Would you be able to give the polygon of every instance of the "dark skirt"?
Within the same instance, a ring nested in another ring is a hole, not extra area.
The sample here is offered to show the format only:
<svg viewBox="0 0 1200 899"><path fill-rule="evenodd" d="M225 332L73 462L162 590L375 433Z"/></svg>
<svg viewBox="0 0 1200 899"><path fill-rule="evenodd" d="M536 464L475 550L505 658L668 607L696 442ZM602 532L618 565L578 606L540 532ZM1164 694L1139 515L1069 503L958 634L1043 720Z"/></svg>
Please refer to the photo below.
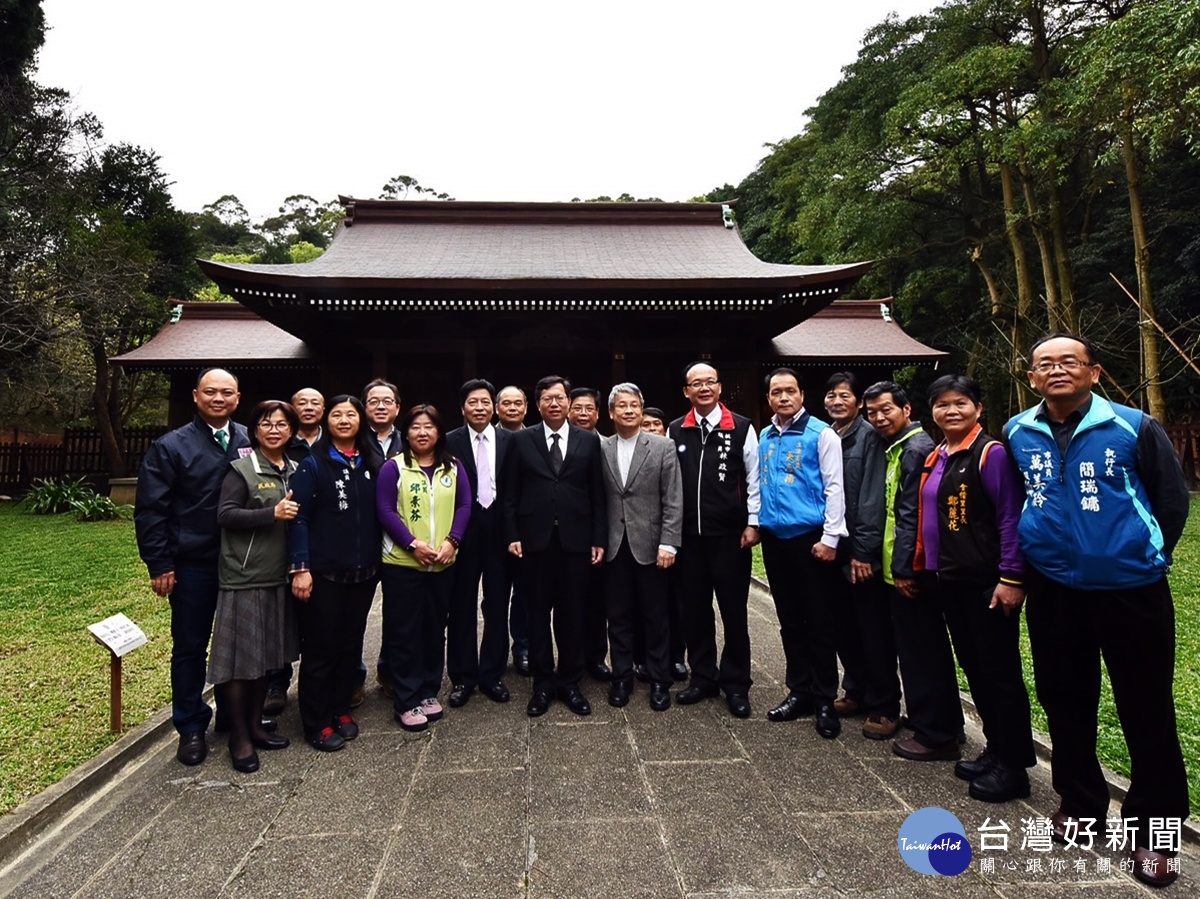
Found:
<svg viewBox="0 0 1200 899"><path fill-rule="evenodd" d="M298 632L293 604L285 586L268 588L233 590L219 590L207 678L210 683L217 684L236 679L252 680L263 676L270 670L280 668L298 658Z"/></svg>

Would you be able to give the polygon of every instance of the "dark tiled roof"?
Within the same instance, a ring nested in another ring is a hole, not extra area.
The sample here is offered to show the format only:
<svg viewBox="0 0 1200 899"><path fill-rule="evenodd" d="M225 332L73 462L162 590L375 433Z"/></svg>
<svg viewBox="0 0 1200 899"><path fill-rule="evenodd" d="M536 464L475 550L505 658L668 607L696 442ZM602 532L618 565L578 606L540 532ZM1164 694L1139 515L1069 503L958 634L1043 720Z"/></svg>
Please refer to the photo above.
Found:
<svg viewBox="0 0 1200 899"><path fill-rule="evenodd" d="M722 204L635 203L629 204L410 202L365 201L342 197L349 214L328 250L315 261L297 265L232 264L203 261L199 264L226 292L251 305L284 305L324 298L382 298L382 304L396 309L433 290L471 304L525 291L552 291L563 297L570 291L585 290L598 300L606 292L632 302L631 309L671 291L693 290L692 299L719 292L723 298L785 303L808 296L830 299L870 269L870 262L831 266L800 266L765 263L751 254L735 228L725 226ZM679 296L672 296L671 303L687 305Z"/></svg>
<svg viewBox="0 0 1200 899"><path fill-rule="evenodd" d="M891 297L883 300L839 300L824 308L812 317L774 338L772 347L777 357L784 359L815 360L826 358L851 361L860 360L878 363L928 362L946 358L949 354L925 345L905 333L890 315Z"/></svg>
<svg viewBox="0 0 1200 899"><path fill-rule="evenodd" d="M315 357L303 341L271 324L237 303L186 302L181 304L182 314L178 320L167 324L147 343L110 361L131 368L168 369L174 367L195 367L199 364L210 365L235 364L239 366L284 367L315 364Z"/></svg>

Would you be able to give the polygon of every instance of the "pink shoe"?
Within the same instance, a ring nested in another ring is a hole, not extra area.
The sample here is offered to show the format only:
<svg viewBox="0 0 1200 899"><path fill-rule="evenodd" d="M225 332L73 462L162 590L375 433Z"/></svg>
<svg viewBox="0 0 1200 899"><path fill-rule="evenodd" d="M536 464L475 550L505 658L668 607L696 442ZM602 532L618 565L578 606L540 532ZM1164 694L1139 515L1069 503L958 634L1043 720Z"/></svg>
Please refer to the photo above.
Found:
<svg viewBox="0 0 1200 899"><path fill-rule="evenodd" d="M442 706L436 697L429 697L421 701L420 708L428 722L435 722L443 717L444 711Z"/></svg>
<svg viewBox="0 0 1200 899"><path fill-rule="evenodd" d="M428 727L428 720L420 707L417 707L401 713L395 713L394 717L400 724L402 728L408 731L422 731Z"/></svg>

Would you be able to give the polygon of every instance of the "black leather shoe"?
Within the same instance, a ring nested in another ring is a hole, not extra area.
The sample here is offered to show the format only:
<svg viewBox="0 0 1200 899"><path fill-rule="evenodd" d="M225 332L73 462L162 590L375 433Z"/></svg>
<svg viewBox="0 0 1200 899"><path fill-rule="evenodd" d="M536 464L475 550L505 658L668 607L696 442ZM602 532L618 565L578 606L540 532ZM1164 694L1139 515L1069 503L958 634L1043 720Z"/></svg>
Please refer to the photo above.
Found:
<svg viewBox="0 0 1200 899"><path fill-rule="evenodd" d="M677 682L687 681L688 677L688 670L683 662L676 662L671 665L670 670L673 680Z"/></svg>
<svg viewBox="0 0 1200 899"><path fill-rule="evenodd" d="M650 706L653 711L665 711L670 707L671 701L671 696L668 684L656 682L652 684L650 696Z"/></svg>
<svg viewBox="0 0 1200 899"><path fill-rule="evenodd" d="M682 705L688 705L700 702L703 699L715 697L719 694L719 689L716 685L704 686L693 684L681 690L676 695L676 701Z"/></svg>
<svg viewBox="0 0 1200 899"><path fill-rule="evenodd" d="M815 729L820 736L827 739L834 739L840 734L841 730L840 720L832 703L822 703L816 708Z"/></svg>
<svg viewBox="0 0 1200 899"><path fill-rule="evenodd" d="M252 751L249 756L240 758L236 757L231 754L231 759L232 767L237 771L243 773L253 773L258 771L260 767L260 763L259 758L256 752Z"/></svg>
<svg viewBox="0 0 1200 899"><path fill-rule="evenodd" d="M636 680L643 683L649 683L651 679L649 672L645 665L635 664L633 669Z"/></svg>
<svg viewBox="0 0 1200 899"><path fill-rule="evenodd" d="M287 687L282 685L269 685L265 698L263 709L263 714L274 716L280 714L284 709L286 705L287 695Z"/></svg>
<svg viewBox="0 0 1200 899"><path fill-rule="evenodd" d="M791 693L777 706L769 710L766 715L767 719L773 722L788 722L804 716L813 715L815 708L811 696L802 697L795 693Z"/></svg>
<svg viewBox="0 0 1200 899"><path fill-rule="evenodd" d="M587 664L587 672L591 678L604 682L610 681L612 676L612 672L608 665L602 661Z"/></svg>
<svg viewBox="0 0 1200 899"><path fill-rule="evenodd" d="M996 803L1006 802L1018 798L1027 798L1030 794L1030 783L1025 769L1007 765L997 760L990 770L971 781L969 788L969 795L977 800Z"/></svg>
<svg viewBox="0 0 1200 899"><path fill-rule="evenodd" d="M180 735L176 758L182 763L189 766L198 765L205 760L208 750L204 732L194 732Z"/></svg>
<svg viewBox="0 0 1200 899"><path fill-rule="evenodd" d="M608 692L608 705L618 708L624 707L628 704L633 688L633 684L627 680L616 680L611 683Z"/></svg>
<svg viewBox="0 0 1200 899"><path fill-rule="evenodd" d="M255 748L267 751L280 750L287 748L290 744L290 739L285 736L274 734L268 734L268 736L263 738L253 738L252 743Z"/></svg>
<svg viewBox="0 0 1200 899"><path fill-rule="evenodd" d="M510 701L511 697L511 693L501 680L491 684L481 684L480 691L491 700L498 703L506 703Z"/></svg>
<svg viewBox="0 0 1200 899"><path fill-rule="evenodd" d="M448 702L450 706L456 708L464 706L467 703L474 688L465 685L455 684L448 695Z"/></svg>
<svg viewBox="0 0 1200 899"><path fill-rule="evenodd" d="M538 717L544 715L548 710L551 700L551 696L543 692L534 692L529 701L527 708L527 715L530 717Z"/></svg>
<svg viewBox="0 0 1200 899"><path fill-rule="evenodd" d="M975 760L962 760L955 764L954 775L963 780L971 781L987 773L998 763L998 759L985 747Z"/></svg>
<svg viewBox="0 0 1200 899"><path fill-rule="evenodd" d="M751 713L751 707L746 695L736 693L727 695L727 701L730 713L735 717L744 719L750 717Z"/></svg>
<svg viewBox="0 0 1200 899"><path fill-rule="evenodd" d="M518 675L527 677L530 676L530 668L528 655L524 654L514 654L513 659L513 669Z"/></svg>
<svg viewBox="0 0 1200 899"><path fill-rule="evenodd" d="M570 710L577 715L584 716L590 715L592 710L588 700L576 686L563 688L560 692L560 697Z"/></svg>

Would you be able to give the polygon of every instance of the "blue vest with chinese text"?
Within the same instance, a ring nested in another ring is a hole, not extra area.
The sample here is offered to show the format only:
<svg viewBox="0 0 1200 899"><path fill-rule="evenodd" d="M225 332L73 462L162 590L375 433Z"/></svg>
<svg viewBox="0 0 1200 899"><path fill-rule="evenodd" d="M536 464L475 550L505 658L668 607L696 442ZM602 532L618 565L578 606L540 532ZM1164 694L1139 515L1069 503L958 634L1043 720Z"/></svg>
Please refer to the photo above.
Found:
<svg viewBox="0 0 1200 899"><path fill-rule="evenodd" d="M825 518L825 488L819 467L818 442L821 431L829 427L805 412L790 423L782 434L772 423L762 430L759 443L761 507L759 515L759 525L774 536L785 539L822 529Z"/></svg>
<svg viewBox="0 0 1200 899"><path fill-rule="evenodd" d="M1026 495L1019 526L1020 547L1028 562L1055 582L1080 590L1106 590L1149 585L1162 579L1168 569L1161 530L1151 511L1147 493L1136 468L1137 433L1144 413L1093 395L1091 406L1074 433L1065 453L1061 453L1047 422L1037 418L1038 406L1012 418L1005 427L1014 460L1022 473Z"/></svg>

